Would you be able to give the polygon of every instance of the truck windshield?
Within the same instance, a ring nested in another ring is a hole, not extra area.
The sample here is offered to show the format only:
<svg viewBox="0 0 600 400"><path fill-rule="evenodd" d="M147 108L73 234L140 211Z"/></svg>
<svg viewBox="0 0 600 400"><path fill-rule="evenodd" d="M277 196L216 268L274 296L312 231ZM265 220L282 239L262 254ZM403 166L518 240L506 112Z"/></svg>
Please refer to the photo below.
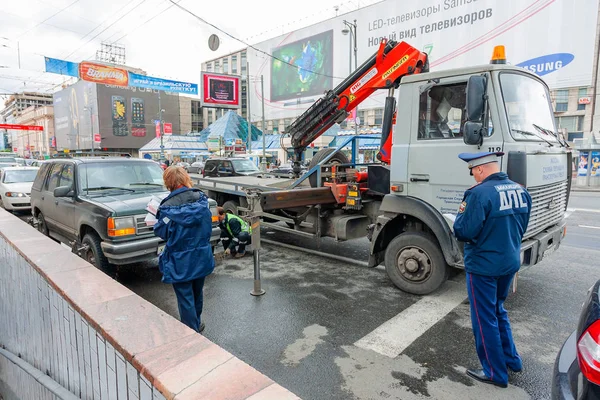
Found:
<svg viewBox="0 0 600 400"><path fill-rule="evenodd" d="M161 190L165 190L163 186L163 172L161 168L158 164L151 162L127 162L123 163L117 162L102 162L100 163L87 163L80 165L78 175L79 190L81 194L93 189L96 192L103 190L125 189L129 191Z"/></svg>
<svg viewBox="0 0 600 400"><path fill-rule="evenodd" d="M499 76L510 130L513 138L519 140L556 142L556 138L552 135L540 132L535 126L555 132L554 120L551 108L550 96L546 87L540 82L532 78L525 75L514 73L503 73Z"/></svg>
<svg viewBox="0 0 600 400"><path fill-rule="evenodd" d="M243 159L245 160L232 160L232 162L234 166L236 172L253 172L260 171L258 168L252 161Z"/></svg>

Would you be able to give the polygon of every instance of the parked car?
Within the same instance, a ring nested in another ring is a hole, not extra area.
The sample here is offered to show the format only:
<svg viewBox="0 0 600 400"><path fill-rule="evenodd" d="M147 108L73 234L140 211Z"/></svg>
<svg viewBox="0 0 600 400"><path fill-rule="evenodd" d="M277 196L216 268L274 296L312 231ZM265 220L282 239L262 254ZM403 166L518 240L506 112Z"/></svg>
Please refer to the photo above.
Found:
<svg viewBox="0 0 600 400"><path fill-rule="evenodd" d="M193 162L187 169L188 173L193 174L201 174L205 164L203 161L195 161L197 162Z"/></svg>
<svg viewBox="0 0 600 400"><path fill-rule="evenodd" d="M48 161L49 160L37 160L33 159L35 160L27 160L28 165L34 167L39 167L44 163Z"/></svg>
<svg viewBox="0 0 600 400"><path fill-rule="evenodd" d="M22 158L15 158L16 161L19 166L28 166L27 161L26 159Z"/></svg>
<svg viewBox="0 0 600 400"><path fill-rule="evenodd" d="M6 167L10 167L17 166L19 165L16 158L15 157L5 156L1 156L0 154L0 168Z"/></svg>
<svg viewBox="0 0 600 400"><path fill-rule="evenodd" d="M258 176L264 173L250 160L245 158L237 158L233 157L231 158L218 158L208 159L205 164L203 172L203 177L219 177L242 176Z"/></svg>
<svg viewBox="0 0 600 400"><path fill-rule="evenodd" d="M39 168L27 167L5 167L0 170L0 207L10 211L27 210L31 210L31 202L30 200L31 188Z"/></svg>
<svg viewBox="0 0 600 400"><path fill-rule="evenodd" d="M152 227L144 222L147 215L146 207L153 196L163 199L169 193L163 185L163 172L157 163L149 160L119 157L93 158L71 158L57 159L44 163L40 169L31 190L31 202L34 221L39 231L67 245L89 262L105 271L112 271L112 265L125 265L156 258L159 247L165 242L154 235ZM209 206L213 215L213 226L211 242L215 247L219 240L220 233L215 202L210 199Z"/></svg>
<svg viewBox="0 0 600 400"><path fill-rule="evenodd" d="M269 171L269 175L270 174L276 177L283 178L287 178L291 179L295 177L293 170L293 166L290 164L283 164ZM306 167L302 166L301 169L301 175L308 171L307 170Z"/></svg>
<svg viewBox="0 0 600 400"><path fill-rule="evenodd" d="M187 171L189 172L188 169L190 165L189 163L185 162L179 162L174 165L179 166L183 168Z"/></svg>
<svg viewBox="0 0 600 400"><path fill-rule="evenodd" d="M568 338L560 350L555 363L552 384L552 399L566 399L595 400L600 399L600 281L599 279L589 291L581 312L577 329Z"/></svg>

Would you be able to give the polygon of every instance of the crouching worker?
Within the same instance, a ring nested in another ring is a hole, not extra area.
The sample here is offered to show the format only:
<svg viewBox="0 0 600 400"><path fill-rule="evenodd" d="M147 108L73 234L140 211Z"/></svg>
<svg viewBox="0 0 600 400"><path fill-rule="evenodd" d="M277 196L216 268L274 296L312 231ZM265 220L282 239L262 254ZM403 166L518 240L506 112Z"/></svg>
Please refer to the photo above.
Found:
<svg viewBox="0 0 600 400"><path fill-rule="evenodd" d="M203 289L205 277L213 272L214 266L214 259L210 242L212 230L212 219L207 197L200 190L191 188L192 184L189 176L183 168L176 166L171 166L165 170L163 177L164 183L170 193L161 203L156 216L158 220L154 226L154 233L167 242L159 258L159 264L160 270L163 275L162 282L172 284L176 295L181 322L198 332L203 332L205 324L201 320L203 304Z"/></svg>
<svg viewBox="0 0 600 400"><path fill-rule="evenodd" d="M231 254L233 257L238 258L244 257L246 250L246 245L250 243L251 239L252 230L248 223L241 218L233 214L227 213L225 211L222 207L217 207L221 233L221 238L226 255Z"/></svg>

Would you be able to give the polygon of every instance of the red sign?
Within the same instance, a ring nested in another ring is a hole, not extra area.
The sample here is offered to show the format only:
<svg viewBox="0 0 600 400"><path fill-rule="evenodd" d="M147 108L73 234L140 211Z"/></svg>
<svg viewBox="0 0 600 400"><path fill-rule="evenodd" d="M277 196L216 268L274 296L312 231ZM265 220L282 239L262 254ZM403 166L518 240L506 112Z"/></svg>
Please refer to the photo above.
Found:
<svg viewBox="0 0 600 400"><path fill-rule="evenodd" d="M163 128L165 136L166 135L172 135L172 124L170 123L164 123Z"/></svg>
<svg viewBox="0 0 600 400"><path fill-rule="evenodd" d="M145 137L146 135L146 128L132 127L132 136L137 137Z"/></svg>
<svg viewBox="0 0 600 400"><path fill-rule="evenodd" d="M101 135L99 134L94 134L94 142L96 143L100 143L101 141Z"/></svg>
<svg viewBox="0 0 600 400"><path fill-rule="evenodd" d="M215 105L220 107L239 108L240 104L239 94L240 88L240 78L236 76L213 74L203 73L202 80L202 101L204 105Z"/></svg>
<svg viewBox="0 0 600 400"><path fill-rule="evenodd" d="M120 86L128 86L128 71L124 69L116 68L109 66L87 62L81 62L79 65L79 74L81 79L92 82Z"/></svg>
<svg viewBox="0 0 600 400"><path fill-rule="evenodd" d="M160 126L160 122L156 122L156 128L155 130L156 134L156 138L160 138L161 134Z"/></svg>
<svg viewBox="0 0 600 400"><path fill-rule="evenodd" d="M15 146L13 149L13 152L17 152L18 150L17 146L16 148Z"/></svg>
<svg viewBox="0 0 600 400"><path fill-rule="evenodd" d="M578 100L578 104L585 105L590 104L591 102L591 97L580 97Z"/></svg>
<svg viewBox="0 0 600 400"><path fill-rule="evenodd" d="M16 130L37 131L43 131L43 127L41 126L18 125L8 124L0 124L0 129Z"/></svg>

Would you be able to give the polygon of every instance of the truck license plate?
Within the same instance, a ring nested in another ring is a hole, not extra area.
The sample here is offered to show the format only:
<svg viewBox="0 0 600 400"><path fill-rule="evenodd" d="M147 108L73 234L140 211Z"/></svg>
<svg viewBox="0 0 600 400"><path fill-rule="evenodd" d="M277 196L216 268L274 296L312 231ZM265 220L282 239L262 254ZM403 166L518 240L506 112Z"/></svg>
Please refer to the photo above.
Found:
<svg viewBox="0 0 600 400"><path fill-rule="evenodd" d="M554 245L548 248L543 252L543 256L542 259L546 259L546 257L547 257L555 251L556 247Z"/></svg>
<svg viewBox="0 0 600 400"><path fill-rule="evenodd" d="M159 244L157 251L157 255L163 254L161 253L163 252L166 245L164 244L160 245Z"/></svg>

